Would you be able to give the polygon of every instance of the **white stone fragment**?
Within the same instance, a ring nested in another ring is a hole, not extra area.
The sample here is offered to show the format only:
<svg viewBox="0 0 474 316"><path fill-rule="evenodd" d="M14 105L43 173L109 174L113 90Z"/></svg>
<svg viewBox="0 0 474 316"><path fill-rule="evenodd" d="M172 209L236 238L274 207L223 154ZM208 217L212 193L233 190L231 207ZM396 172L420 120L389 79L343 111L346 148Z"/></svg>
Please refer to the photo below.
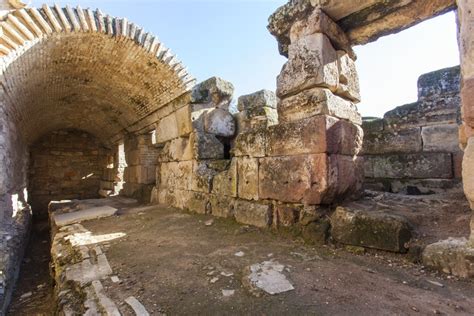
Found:
<svg viewBox="0 0 474 316"><path fill-rule="evenodd" d="M131 296L132 297L128 297L125 301L127 304L131 306L137 316L148 316L149 314L145 308L135 297Z"/></svg>
<svg viewBox="0 0 474 316"><path fill-rule="evenodd" d="M222 293L224 297L229 297L234 295L235 294L235 290L222 290Z"/></svg>
<svg viewBox="0 0 474 316"><path fill-rule="evenodd" d="M291 284L283 273L285 266L274 261L264 261L264 262L251 265L250 267L251 273L248 277L252 285L253 285L266 292L267 293L272 295L294 290L293 284Z"/></svg>
<svg viewBox="0 0 474 316"><path fill-rule="evenodd" d="M102 206L100 207L95 207L87 209L69 213L57 214L53 214L53 218L55 222L55 224L59 227L88 220L96 219L110 216L115 215L118 210L115 208L108 206Z"/></svg>
<svg viewBox="0 0 474 316"><path fill-rule="evenodd" d="M237 251L234 255L238 257L243 257L244 256L244 252L240 251L238 253Z"/></svg>

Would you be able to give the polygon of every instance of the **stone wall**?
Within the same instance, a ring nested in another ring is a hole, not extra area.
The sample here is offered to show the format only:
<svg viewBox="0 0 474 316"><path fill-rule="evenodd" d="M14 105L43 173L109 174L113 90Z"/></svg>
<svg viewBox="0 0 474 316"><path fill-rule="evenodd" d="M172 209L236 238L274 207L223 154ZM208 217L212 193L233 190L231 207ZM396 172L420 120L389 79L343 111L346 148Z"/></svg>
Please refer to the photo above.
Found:
<svg viewBox="0 0 474 316"><path fill-rule="evenodd" d="M399 193L418 194L423 193L438 192L454 188L461 189L461 168L463 153L459 146L458 134L460 119L461 102L459 93L460 87L460 67L454 67L436 71L420 76L418 83L418 102L401 106L386 113L382 119L365 118L363 124L365 134L363 152L365 159L365 175L368 188Z"/></svg>
<svg viewBox="0 0 474 316"><path fill-rule="evenodd" d="M103 146L95 137L88 133L76 130L63 130L50 133L42 137L30 147L29 189L30 201L34 214L38 216L47 216L48 204L53 200L98 198L100 189L109 183L102 180L106 173L107 166L112 158L111 151Z"/></svg>

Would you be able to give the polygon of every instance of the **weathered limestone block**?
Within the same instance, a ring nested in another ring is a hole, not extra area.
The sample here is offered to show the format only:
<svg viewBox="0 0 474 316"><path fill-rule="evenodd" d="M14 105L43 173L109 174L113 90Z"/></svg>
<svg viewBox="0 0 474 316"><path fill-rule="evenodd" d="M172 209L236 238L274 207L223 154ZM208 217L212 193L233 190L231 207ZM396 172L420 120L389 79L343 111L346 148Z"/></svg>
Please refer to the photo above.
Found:
<svg viewBox="0 0 474 316"><path fill-rule="evenodd" d="M209 193L211 192L212 188L213 179L215 175L226 170L229 166L229 160L210 160L208 161L194 161L193 164L192 182L191 189L194 191Z"/></svg>
<svg viewBox="0 0 474 316"><path fill-rule="evenodd" d="M234 216L234 207L236 200L236 199L231 197L220 195L211 194L210 196L211 212L213 216L221 217L226 218L230 218Z"/></svg>
<svg viewBox="0 0 474 316"><path fill-rule="evenodd" d="M234 136L236 129L235 121L234 118L230 112L226 110L218 108L206 113L204 120L204 128L206 132L218 136L226 137L230 137Z"/></svg>
<svg viewBox="0 0 474 316"><path fill-rule="evenodd" d="M407 178L418 179L437 179L435 178L449 179L453 178L452 163L452 157L450 153L419 153L417 154L388 155L380 156L365 156L365 171L366 177L384 178L403 179Z"/></svg>
<svg viewBox="0 0 474 316"><path fill-rule="evenodd" d="M410 104L400 106L388 112L384 115L386 129L398 130L416 127L445 124L454 124L460 121L460 99L459 95L454 95L450 96L445 96L434 99L428 99Z"/></svg>
<svg viewBox="0 0 474 316"><path fill-rule="evenodd" d="M114 188L115 183L114 182L106 181L100 181L100 189L105 190L113 190Z"/></svg>
<svg viewBox="0 0 474 316"><path fill-rule="evenodd" d="M269 90L264 89L251 94L240 96L238 99L238 104L237 106L239 111L247 111L251 114L253 110L258 110L266 107L273 108L277 108L277 98L274 92Z"/></svg>
<svg viewBox="0 0 474 316"><path fill-rule="evenodd" d="M455 239L456 238L451 238L427 246L423 252L422 259L425 266L441 271L445 273L452 274L464 278L474 278L474 249L465 238Z"/></svg>
<svg viewBox="0 0 474 316"><path fill-rule="evenodd" d="M204 132L205 130L205 119L207 114L215 109L216 109L215 105L211 103L207 103L205 104L191 104L188 106L193 128L195 131Z"/></svg>
<svg viewBox="0 0 474 316"><path fill-rule="evenodd" d="M189 194L189 198L186 202L185 208L189 210L190 211L195 212L199 214L206 214L210 213L210 209L209 194L204 193L200 192L190 192Z"/></svg>
<svg viewBox="0 0 474 316"><path fill-rule="evenodd" d="M236 132L235 134L237 135L248 132L251 128L251 124L250 119L246 111L241 111L233 114L235 120L236 126Z"/></svg>
<svg viewBox="0 0 474 316"><path fill-rule="evenodd" d="M325 154L313 154L309 155L270 157L260 159L259 174L259 195L260 199L270 199L288 203L319 204L327 204L332 202L336 197L341 200L348 195L354 194L361 188L363 177L362 160L357 158L335 155L329 156Z"/></svg>
<svg viewBox="0 0 474 316"><path fill-rule="evenodd" d="M191 144L194 152L194 158L198 160L213 159L224 159L224 145L217 139L215 135L206 133L196 132L191 134L190 139Z"/></svg>
<svg viewBox="0 0 474 316"><path fill-rule="evenodd" d="M160 188L168 188L184 190L191 190L193 167L193 161L183 161L181 162L176 162L162 163L160 170L161 175Z"/></svg>
<svg viewBox="0 0 474 316"><path fill-rule="evenodd" d="M176 114L174 113L173 113L161 119L158 123L156 129L156 141L160 144L178 137L179 135L179 131Z"/></svg>
<svg viewBox="0 0 474 316"><path fill-rule="evenodd" d="M437 98L441 95L452 94L458 94L460 90L460 68L461 67L457 66L436 71L425 74L419 77L418 82L418 99L421 100L429 98Z"/></svg>
<svg viewBox="0 0 474 316"><path fill-rule="evenodd" d="M394 153L412 153L421 152L423 149L422 136L419 128L411 128L395 132L391 131L366 133L364 138L363 151L363 155L376 155ZM364 121L363 127L365 131L366 125Z"/></svg>
<svg viewBox="0 0 474 316"><path fill-rule="evenodd" d="M351 58L355 60L355 54L351 48L351 44L344 31L328 16L320 8L316 8L302 20L297 21L291 26L289 35L291 43L296 41L303 37L314 34L319 33L325 34L331 41L331 42L335 48L343 50L351 56Z"/></svg>
<svg viewBox="0 0 474 316"><path fill-rule="evenodd" d="M234 214L236 221L243 224L252 225L257 227L266 228L271 224L272 220L272 208L271 204L267 204L247 201L243 200L236 200L234 208Z"/></svg>
<svg viewBox="0 0 474 316"><path fill-rule="evenodd" d="M303 205L295 204L280 204L278 203L273 205L273 226L277 228L282 227L289 227L293 226L298 223L299 219L300 219L300 215L303 209Z"/></svg>
<svg viewBox="0 0 474 316"><path fill-rule="evenodd" d="M454 153L460 150L459 145L459 141L458 137L459 133L459 128L457 124L444 124L442 125L436 125L423 127L421 131L421 135L423 140L423 151L432 152L442 151L443 152L450 152Z"/></svg>
<svg viewBox="0 0 474 316"><path fill-rule="evenodd" d="M468 141L467 146L464 151L464 156L462 164L462 173L464 192L470 204L472 210L474 210L474 167L473 169L474 163L474 137L470 137Z"/></svg>
<svg viewBox="0 0 474 316"><path fill-rule="evenodd" d="M268 128L267 153L268 156L277 156L320 153L325 153L349 155L356 155L362 147L363 132L360 127L344 120L340 120L327 116L316 116L294 122L284 123Z"/></svg>
<svg viewBox="0 0 474 316"><path fill-rule="evenodd" d="M237 197L237 190L238 192L237 183L238 178L237 167L237 158L233 158L227 170L221 172L214 176L213 180L212 193L218 195L222 195L234 197Z"/></svg>
<svg viewBox="0 0 474 316"><path fill-rule="evenodd" d="M382 132L384 129L384 120L379 118L373 117L365 117L364 116L362 125L364 132L365 137L369 134Z"/></svg>
<svg viewBox="0 0 474 316"><path fill-rule="evenodd" d="M190 107L191 106L185 106L175 111L177 127L179 136L188 136L193 130L193 126L191 118Z"/></svg>
<svg viewBox="0 0 474 316"><path fill-rule="evenodd" d="M338 60L339 80L339 84L335 93L337 95L341 96L350 100L357 103L360 102L361 97L360 94L359 78L354 60L344 51L337 51Z"/></svg>
<svg viewBox="0 0 474 316"><path fill-rule="evenodd" d="M362 125L362 119L355 105L351 102L335 95L329 89L314 88L280 100L278 107L279 122L285 122L296 121L316 115L329 115L341 119L346 119L358 125Z"/></svg>
<svg viewBox="0 0 474 316"><path fill-rule="evenodd" d="M193 148L189 138L184 137L180 137L170 141L165 144L164 148L160 151L158 160L162 162L173 161L192 160L194 156Z"/></svg>
<svg viewBox="0 0 474 316"><path fill-rule="evenodd" d="M337 61L337 53L326 36L322 34L313 34L301 38L294 42L289 47L289 61L284 65L280 74L277 79L277 96L281 98L305 90L316 87L323 87L328 88L332 91L336 91L339 80L339 75Z"/></svg>
<svg viewBox="0 0 474 316"><path fill-rule="evenodd" d="M238 197L243 199L250 200L258 200L259 198L258 192L259 190L258 182L259 178L258 167L259 169L259 164L258 159L254 158L249 158L243 157L237 159L238 185Z"/></svg>
<svg viewBox="0 0 474 316"><path fill-rule="evenodd" d="M407 252L406 243L410 241L412 235L410 226L408 222L404 217L392 214L370 210L365 206L354 203L343 207L341 206L337 208L335 213L331 217L331 235L337 241L344 244L378 249L396 252Z"/></svg>
<svg viewBox="0 0 474 316"><path fill-rule="evenodd" d="M234 142L233 153L236 157L242 156L259 157L264 157L266 152L267 138L267 128L261 128L241 133L239 133Z"/></svg>
<svg viewBox="0 0 474 316"><path fill-rule="evenodd" d="M325 198L325 194L329 187L337 181L337 173L336 166L328 165L328 158L326 154L318 154L314 155L309 155L278 157L264 158L260 159L259 178L259 194L261 199L271 199L279 201L294 203L315 204L321 204Z"/></svg>
<svg viewBox="0 0 474 316"><path fill-rule="evenodd" d="M193 88L192 95L192 103L211 103L218 107L226 109L228 108L234 92L234 86L229 82L217 77L212 77L197 85Z"/></svg>
<svg viewBox="0 0 474 316"><path fill-rule="evenodd" d="M241 128L238 130L243 133L249 129L261 128L278 124L277 100L275 93L268 90L261 90L251 94L239 97L238 102L238 108L241 114L237 115Z"/></svg>

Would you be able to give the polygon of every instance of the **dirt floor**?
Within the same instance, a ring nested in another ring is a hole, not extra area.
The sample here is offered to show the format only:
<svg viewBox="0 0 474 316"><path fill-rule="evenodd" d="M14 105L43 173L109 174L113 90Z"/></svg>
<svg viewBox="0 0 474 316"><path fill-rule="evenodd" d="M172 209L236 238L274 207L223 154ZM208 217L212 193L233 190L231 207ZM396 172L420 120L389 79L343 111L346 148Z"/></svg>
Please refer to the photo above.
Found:
<svg viewBox="0 0 474 316"><path fill-rule="evenodd" d="M47 316L51 315L53 300L53 286L49 271L50 253L50 237L48 221L34 224L32 230L30 239L20 271L20 275L12 300L9 310L8 315L17 316L28 316L32 315L39 316Z"/></svg>
<svg viewBox="0 0 474 316"><path fill-rule="evenodd" d="M299 238L240 225L231 220L219 219L209 216L192 214L165 207L153 206L122 211L118 216L83 223L84 227L96 235L115 233L126 233L125 237L101 244L115 275L121 280L115 284L109 279L102 281L108 296L116 303L123 315L134 315L129 306L123 302L128 296L135 296L152 315L166 314L171 315L217 315L238 314L261 315L424 315L432 314L449 315L474 315L474 282L460 280L429 271L418 265L409 262L406 256L374 251L351 253L346 248L333 246L315 247L303 243ZM249 265L272 260L285 266L284 273L296 289L277 295L259 293L259 298L252 293L243 281L248 274ZM24 272L11 311L11 315L46 315L48 298L39 294L35 287L49 281L38 278L39 271L34 274ZM43 258L47 250L44 242L36 243L38 253L27 257ZM442 206L443 212L450 212L449 202L426 202L430 207L437 203ZM19 296L29 291L35 293L27 300L20 300ZM224 296L222 290L236 290L232 296ZM425 237L434 238L426 227ZM440 212L435 206L434 216ZM464 211L459 210L459 216L464 216ZM31 309L26 308L31 300ZM244 256L236 256L241 251Z"/></svg>

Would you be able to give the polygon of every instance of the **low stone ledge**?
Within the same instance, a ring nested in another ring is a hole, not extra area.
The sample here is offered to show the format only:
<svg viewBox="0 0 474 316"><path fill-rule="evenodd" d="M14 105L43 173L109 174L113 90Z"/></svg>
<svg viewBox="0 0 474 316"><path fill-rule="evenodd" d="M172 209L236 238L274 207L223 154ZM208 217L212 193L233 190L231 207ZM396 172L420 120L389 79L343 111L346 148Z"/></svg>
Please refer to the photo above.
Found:
<svg viewBox="0 0 474 316"><path fill-rule="evenodd" d="M336 241L348 245L359 246L395 252L400 252L405 253L407 250L407 244L410 240L412 236L412 230L408 222L404 217L374 210L368 205L353 203L346 206L339 206L331 217L331 222L332 226L331 231L332 238Z"/></svg>

